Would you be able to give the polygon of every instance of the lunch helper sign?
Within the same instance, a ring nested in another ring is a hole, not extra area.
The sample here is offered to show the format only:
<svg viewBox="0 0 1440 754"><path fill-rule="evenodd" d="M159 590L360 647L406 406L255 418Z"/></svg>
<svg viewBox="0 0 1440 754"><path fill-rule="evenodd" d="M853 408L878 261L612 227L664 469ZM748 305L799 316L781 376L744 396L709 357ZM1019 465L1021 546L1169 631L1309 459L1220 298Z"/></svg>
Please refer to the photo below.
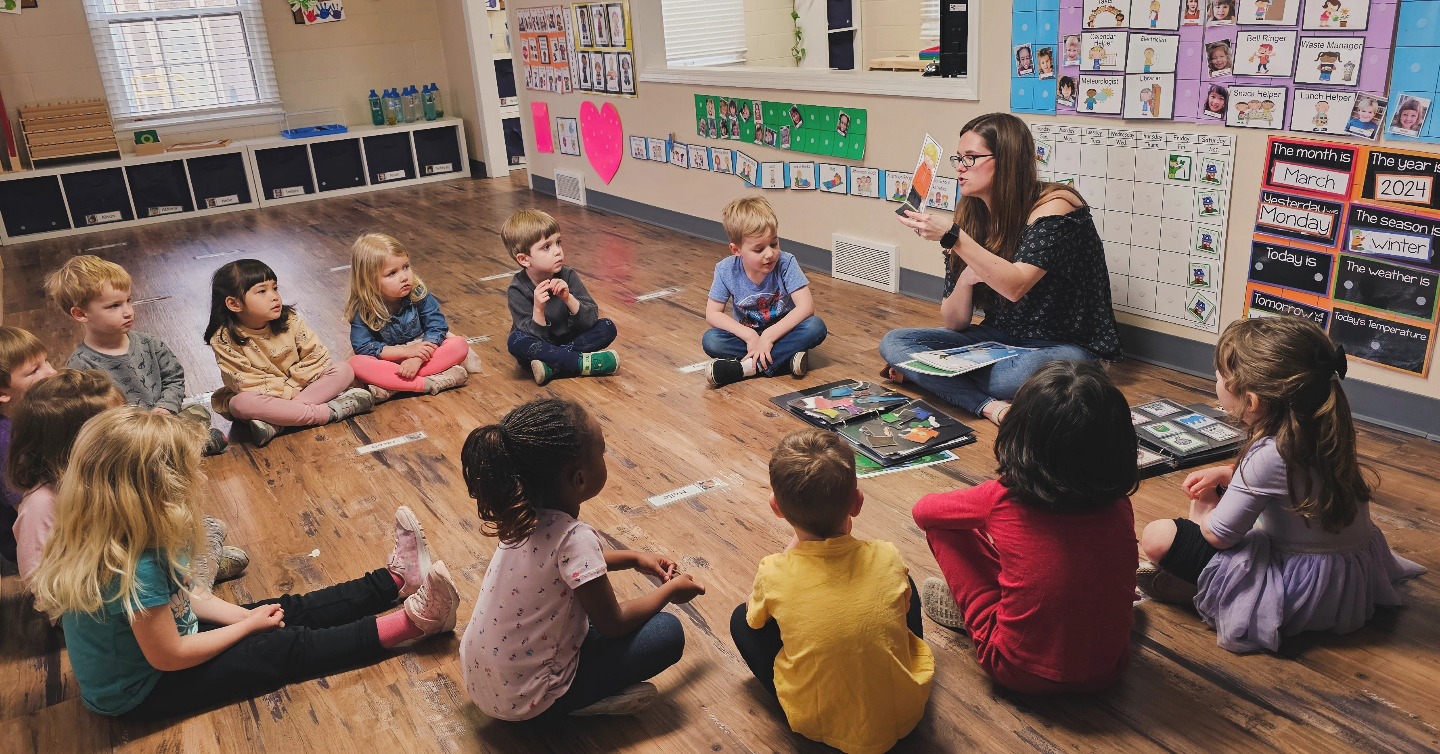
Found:
<svg viewBox="0 0 1440 754"><path fill-rule="evenodd" d="M1247 317L1298 315L1317 321L1353 357L1412 374L1428 377L1436 329L1436 297L1440 290L1440 186L1440 162L1433 154L1275 137L1270 139L1261 197L1251 249L1247 290Z"/></svg>

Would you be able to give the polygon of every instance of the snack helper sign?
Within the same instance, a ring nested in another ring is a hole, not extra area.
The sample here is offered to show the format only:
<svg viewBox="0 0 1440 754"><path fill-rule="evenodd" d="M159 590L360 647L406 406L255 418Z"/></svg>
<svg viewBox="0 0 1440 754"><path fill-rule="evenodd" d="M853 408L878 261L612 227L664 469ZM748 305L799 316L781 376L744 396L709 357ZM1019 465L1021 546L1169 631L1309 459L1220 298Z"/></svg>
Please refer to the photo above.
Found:
<svg viewBox="0 0 1440 754"><path fill-rule="evenodd" d="M1440 267L1434 248L1440 236L1440 195L1435 188L1440 162L1431 154L1275 137L1269 140L1262 193L1251 247L1246 316L1304 316L1321 325L1353 357L1419 376L1427 376L1434 352Z"/></svg>

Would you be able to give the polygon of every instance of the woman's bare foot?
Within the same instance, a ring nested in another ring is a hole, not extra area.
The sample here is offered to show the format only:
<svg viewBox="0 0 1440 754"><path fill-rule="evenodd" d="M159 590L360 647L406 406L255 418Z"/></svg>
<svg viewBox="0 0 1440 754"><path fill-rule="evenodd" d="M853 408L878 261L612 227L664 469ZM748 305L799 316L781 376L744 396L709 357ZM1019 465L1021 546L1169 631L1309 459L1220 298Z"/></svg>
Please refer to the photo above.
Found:
<svg viewBox="0 0 1440 754"><path fill-rule="evenodd" d="M982 415L993 423L999 426L1010 409L1011 405L1008 401L994 400L982 407Z"/></svg>
<svg viewBox="0 0 1440 754"><path fill-rule="evenodd" d="M899 384L905 383L905 378L903 372L893 366L886 364L880 372L880 377L884 380Z"/></svg>

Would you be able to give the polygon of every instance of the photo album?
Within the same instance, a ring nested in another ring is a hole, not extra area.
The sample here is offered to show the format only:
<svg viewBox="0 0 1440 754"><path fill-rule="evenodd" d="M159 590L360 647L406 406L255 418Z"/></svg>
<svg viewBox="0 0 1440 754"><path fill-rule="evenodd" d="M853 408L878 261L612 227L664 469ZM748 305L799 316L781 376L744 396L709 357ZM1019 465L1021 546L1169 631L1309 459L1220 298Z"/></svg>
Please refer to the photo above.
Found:
<svg viewBox="0 0 1440 754"><path fill-rule="evenodd" d="M915 353L910 354L912 361L899 364L899 368L943 376L954 376L964 374L1022 354L1033 349L1009 346L991 341L987 341L967 346Z"/></svg>
<svg viewBox="0 0 1440 754"><path fill-rule="evenodd" d="M815 427L836 432L860 454L883 467L892 467L975 442L974 430L925 402L864 381L842 380L802 391L785 394L771 399L772 403Z"/></svg>
<svg viewBox="0 0 1440 754"><path fill-rule="evenodd" d="M1216 409L1200 404L1185 406L1163 399L1132 407L1131 417L1139 442L1138 458L1141 478L1148 478L1177 470L1215 463L1232 457L1246 437L1245 431Z"/></svg>

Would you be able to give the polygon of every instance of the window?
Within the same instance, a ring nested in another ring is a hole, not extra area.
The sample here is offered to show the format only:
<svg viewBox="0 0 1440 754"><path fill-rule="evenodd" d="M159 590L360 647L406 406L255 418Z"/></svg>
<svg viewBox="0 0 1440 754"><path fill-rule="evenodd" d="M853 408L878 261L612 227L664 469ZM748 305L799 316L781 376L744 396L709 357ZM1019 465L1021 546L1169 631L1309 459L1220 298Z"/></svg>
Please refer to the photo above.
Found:
<svg viewBox="0 0 1440 754"><path fill-rule="evenodd" d="M940 0L921 0L921 26L920 33L922 49L937 46L940 40Z"/></svg>
<svg viewBox="0 0 1440 754"><path fill-rule="evenodd" d="M662 0L666 56L669 66L680 67L730 65L744 62L747 49L744 0Z"/></svg>
<svg viewBox="0 0 1440 754"><path fill-rule="evenodd" d="M231 118L280 115L282 111L259 0L84 0L113 119L117 128L165 126Z"/></svg>

